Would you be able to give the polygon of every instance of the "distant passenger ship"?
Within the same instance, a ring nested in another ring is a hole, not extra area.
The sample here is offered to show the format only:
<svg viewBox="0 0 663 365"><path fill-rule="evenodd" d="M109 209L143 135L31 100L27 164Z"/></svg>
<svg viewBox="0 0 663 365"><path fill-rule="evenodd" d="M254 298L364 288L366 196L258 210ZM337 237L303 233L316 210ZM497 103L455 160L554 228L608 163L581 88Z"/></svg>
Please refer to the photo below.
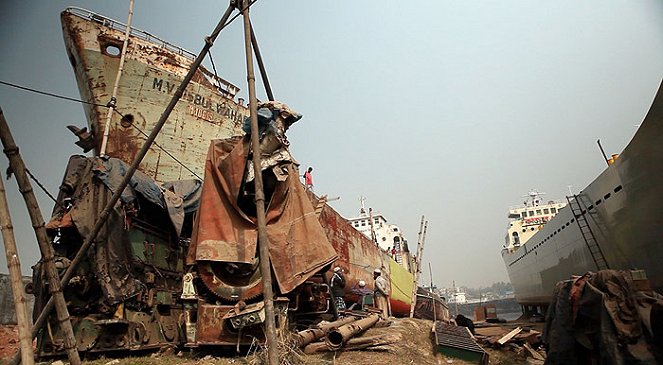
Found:
<svg viewBox="0 0 663 365"><path fill-rule="evenodd" d="M533 192L525 206L509 210L510 224L507 231L506 243L502 248L502 256L513 287L516 300L529 310L547 306L552 297L554 287L557 282L586 272L610 268L623 270L630 269L644 270L653 289L659 291L663 290L663 162L663 92L660 88L648 113L634 137L621 154L610 163L606 170L578 194L567 197L567 202L550 202L544 205L540 200L540 194Z"/></svg>

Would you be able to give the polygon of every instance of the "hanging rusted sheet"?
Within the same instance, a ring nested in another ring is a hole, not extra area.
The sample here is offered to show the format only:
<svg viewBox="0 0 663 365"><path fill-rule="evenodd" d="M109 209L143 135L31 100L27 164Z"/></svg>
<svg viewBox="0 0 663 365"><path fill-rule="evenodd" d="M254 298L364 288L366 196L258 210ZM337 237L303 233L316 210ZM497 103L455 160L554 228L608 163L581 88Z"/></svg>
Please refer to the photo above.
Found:
<svg viewBox="0 0 663 365"><path fill-rule="evenodd" d="M256 258L257 230L255 218L248 215L238 206L238 200L243 184L249 151L249 138L234 138L212 142L206 163L205 179L203 186L201 202L187 259L190 264L202 261L255 264ZM337 257L336 252L328 240L315 214L302 185L299 181L297 170L292 162L279 165L280 172L286 176L285 180L276 183L266 212L267 232L270 243L270 257L281 293L288 293L325 266L331 264ZM201 271L202 281L215 279Z"/></svg>

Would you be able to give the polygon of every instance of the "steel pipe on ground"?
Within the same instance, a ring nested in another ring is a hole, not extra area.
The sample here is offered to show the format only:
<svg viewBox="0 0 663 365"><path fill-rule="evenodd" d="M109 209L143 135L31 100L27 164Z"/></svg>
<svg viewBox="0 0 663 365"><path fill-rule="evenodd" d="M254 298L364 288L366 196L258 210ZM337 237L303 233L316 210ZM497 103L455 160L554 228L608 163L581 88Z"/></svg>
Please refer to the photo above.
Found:
<svg viewBox="0 0 663 365"><path fill-rule="evenodd" d="M379 315L373 315L368 317L345 325L331 331L326 335L325 343L330 350L334 351L339 349L352 337L372 327L379 321Z"/></svg>
<svg viewBox="0 0 663 365"><path fill-rule="evenodd" d="M299 332L294 335L295 340L299 347L303 347L325 336L330 330L335 329L341 326L348 324L357 320L357 317L350 316L337 320L337 321L320 324L313 328L307 329Z"/></svg>

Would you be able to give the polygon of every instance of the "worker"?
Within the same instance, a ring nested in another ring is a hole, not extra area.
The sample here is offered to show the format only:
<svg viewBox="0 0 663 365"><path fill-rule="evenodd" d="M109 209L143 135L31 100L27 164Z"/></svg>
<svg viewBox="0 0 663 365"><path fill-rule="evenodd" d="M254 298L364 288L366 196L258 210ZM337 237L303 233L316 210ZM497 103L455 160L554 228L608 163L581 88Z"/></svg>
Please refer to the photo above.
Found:
<svg viewBox="0 0 663 365"><path fill-rule="evenodd" d="M374 296L375 304L381 311L384 318L390 317L388 299L389 301L389 292L386 280L381 274L381 269L375 269L373 274L374 278Z"/></svg>
<svg viewBox="0 0 663 365"><path fill-rule="evenodd" d="M345 293L345 278L343 273L343 269L337 266L333 271L333 275L330 284L332 293L335 299L335 304L337 311L342 311L346 310L346 307L344 299Z"/></svg>
<svg viewBox="0 0 663 365"><path fill-rule="evenodd" d="M370 289L366 288L366 282L363 280L359 280L351 290L351 292L357 296L357 302L351 305L350 310L352 310L358 307L357 310L364 310L364 306L366 303L367 295L370 301L368 305L372 304L372 300L371 296L372 292Z"/></svg>
<svg viewBox="0 0 663 365"><path fill-rule="evenodd" d="M312 191L313 189L313 184L312 173L313 169L312 167L308 167L307 171L304 174L305 186L307 191Z"/></svg>

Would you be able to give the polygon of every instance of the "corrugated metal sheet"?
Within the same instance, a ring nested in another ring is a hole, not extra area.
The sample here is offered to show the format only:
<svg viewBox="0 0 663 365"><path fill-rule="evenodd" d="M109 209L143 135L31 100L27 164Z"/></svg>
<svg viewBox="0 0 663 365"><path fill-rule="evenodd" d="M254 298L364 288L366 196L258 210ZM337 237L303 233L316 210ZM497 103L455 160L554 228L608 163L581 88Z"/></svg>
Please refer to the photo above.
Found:
<svg viewBox="0 0 663 365"><path fill-rule="evenodd" d="M435 340L440 352L445 353L450 353L460 358L471 360L477 359L479 363L487 363L487 354L476 342L467 328L459 326L451 325L439 321L435 323Z"/></svg>

